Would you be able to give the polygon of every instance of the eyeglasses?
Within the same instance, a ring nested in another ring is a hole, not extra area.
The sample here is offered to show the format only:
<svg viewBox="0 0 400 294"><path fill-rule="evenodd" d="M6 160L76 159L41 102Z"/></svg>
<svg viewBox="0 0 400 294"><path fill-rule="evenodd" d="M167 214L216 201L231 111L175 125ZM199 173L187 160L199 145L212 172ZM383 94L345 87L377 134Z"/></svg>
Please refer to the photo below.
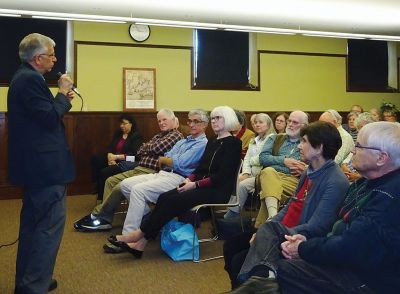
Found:
<svg viewBox="0 0 400 294"><path fill-rule="evenodd" d="M55 53L51 53L53 54L40 54L37 56L44 56L42 55L47 56L50 58L56 58L56 57Z"/></svg>
<svg viewBox="0 0 400 294"><path fill-rule="evenodd" d="M214 116L212 117L211 118L211 122L213 120L217 121L223 118L222 116Z"/></svg>
<svg viewBox="0 0 400 294"><path fill-rule="evenodd" d="M301 125L299 124L303 124L305 123L300 123L300 122L289 119L287 121L288 126L290 124L292 124L294 126Z"/></svg>
<svg viewBox="0 0 400 294"><path fill-rule="evenodd" d="M363 149L367 149L372 150L383 151L379 148L375 147L363 146L358 142L355 143L355 148Z"/></svg>
<svg viewBox="0 0 400 294"><path fill-rule="evenodd" d="M202 123L202 121L200 120L195 120L197 119L193 120L189 120L191 119L187 120L186 124L187 122L187 126L188 125L194 124L195 125Z"/></svg>

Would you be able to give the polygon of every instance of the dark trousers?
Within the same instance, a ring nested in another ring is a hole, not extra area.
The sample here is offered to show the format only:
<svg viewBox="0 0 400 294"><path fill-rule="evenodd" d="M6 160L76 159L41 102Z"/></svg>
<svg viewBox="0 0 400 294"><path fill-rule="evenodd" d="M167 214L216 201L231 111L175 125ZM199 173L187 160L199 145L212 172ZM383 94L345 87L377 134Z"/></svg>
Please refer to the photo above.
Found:
<svg viewBox="0 0 400 294"><path fill-rule="evenodd" d="M40 294L47 293L52 277L55 263L64 228L66 215L65 206L65 201L66 187L63 185L54 185L42 188L25 188L23 198L23 204L20 217L19 241L16 265L16 284L15 293Z"/></svg>
<svg viewBox="0 0 400 294"><path fill-rule="evenodd" d="M282 258L280 244L286 240L284 235L291 235L295 232L292 232L282 224L278 222L269 221L261 225L257 231L256 237L250 248L239 274L238 279L243 282L256 273L256 270L258 276L262 275L263 276L268 277L268 271L271 270L276 271L275 263ZM262 272L265 267L265 275L260 272L260 265Z"/></svg>
<svg viewBox="0 0 400 294"><path fill-rule="evenodd" d="M120 165L113 165L105 167L101 170L97 181L98 199L99 200L103 200L104 190L105 183L108 178L112 176L116 175L123 172L119 166Z"/></svg>
<svg viewBox="0 0 400 294"><path fill-rule="evenodd" d="M324 267L313 265L301 259L288 260L286 259L282 259L276 262L277 270L277 281L278 281L281 293L285 294L298 293L324 293L328 294L333 293L337 294L346 293L372 293L374 292L362 282L354 272L342 268Z"/></svg>
<svg viewBox="0 0 400 294"><path fill-rule="evenodd" d="M227 203L230 196L230 192L218 190L214 188L199 188L180 193L175 189L171 190L160 195L158 199L157 203L148 220L141 225L141 229L144 233L146 239L155 239L163 226L174 217L178 216L197 205L207 203Z"/></svg>
<svg viewBox="0 0 400 294"><path fill-rule="evenodd" d="M239 273L248 252L250 246L249 242L252 236L256 232L256 228L252 228L251 230L236 235L229 239L224 242L223 248L223 252L225 263L224 268L227 272L231 281L232 290L233 289L240 285L239 284L237 277Z"/></svg>
<svg viewBox="0 0 400 294"><path fill-rule="evenodd" d="M92 180L93 182L97 182L98 176L99 178L100 171L104 168L108 166L107 154L105 153L101 153L103 154L99 154L92 156L91 160L92 174Z"/></svg>
<svg viewBox="0 0 400 294"><path fill-rule="evenodd" d="M107 154L103 153L104 154L99 154L92 157L91 161L92 169L92 178L95 183L96 181L96 188L98 195L97 199L102 200L103 198L104 188L107 178L120 173L123 172L118 165L114 165L108 166Z"/></svg>

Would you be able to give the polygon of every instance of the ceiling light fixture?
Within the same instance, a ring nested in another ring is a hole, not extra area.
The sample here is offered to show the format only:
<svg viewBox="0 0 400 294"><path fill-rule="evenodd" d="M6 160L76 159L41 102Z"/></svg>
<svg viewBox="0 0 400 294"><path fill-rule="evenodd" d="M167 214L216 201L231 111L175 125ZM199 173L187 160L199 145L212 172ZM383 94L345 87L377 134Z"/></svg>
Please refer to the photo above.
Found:
<svg viewBox="0 0 400 294"><path fill-rule="evenodd" d="M181 28L194 29L203 29L212 30L216 30L219 28L213 27L193 26L185 25L168 24L158 23L141 22L135 22L135 24L146 25L156 26L169 27Z"/></svg>
<svg viewBox="0 0 400 294"><path fill-rule="evenodd" d="M261 33L278 34L288 35L301 34L305 36L338 38L359 39L368 39L388 41L400 41L400 36L379 35L357 34L335 32L315 31L311 31L296 29L287 29L263 27L259 27L240 25L233 25L218 23L208 23L180 21L153 19L149 19L129 17L95 15L82 14L64 13L39 11L18 10L6 9L0 9L0 16L15 17L21 17L21 15L36 18L58 19L80 21L102 22L119 23L140 23L153 26L161 26L185 28L220 30L237 31Z"/></svg>
<svg viewBox="0 0 400 294"><path fill-rule="evenodd" d="M126 21L110 20L105 20L80 18L64 17L43 16L41 16L33 15L32 18L40 19L59 20L76 21L93 22L112 23L118 23L122 24L123 23L127 23Z"/></svg>
<svg viewBox="0 0 400 294"><path fill-rule="evenodd" d="M23 15L19 14L12 14L4 13L0 13L0 16L9 17L20 17Z"/></svg>

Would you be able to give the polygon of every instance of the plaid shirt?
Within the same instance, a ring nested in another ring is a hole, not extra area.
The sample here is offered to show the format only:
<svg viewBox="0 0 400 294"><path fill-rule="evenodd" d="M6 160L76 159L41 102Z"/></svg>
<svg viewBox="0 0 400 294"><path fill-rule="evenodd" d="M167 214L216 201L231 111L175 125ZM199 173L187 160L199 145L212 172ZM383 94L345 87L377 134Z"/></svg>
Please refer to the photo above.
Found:
<svg viewBox="0 0 400 294"><path fill-rule="evenodd" d="M164 154L172 148L179 140L183 139L183 135L175 129L165 132L161 132L156 135L149 141L143 144L139 149L136 155L139 157L139 165L145 167L158 171L159 169L158 162L159 156L164 156Z"/></svg>

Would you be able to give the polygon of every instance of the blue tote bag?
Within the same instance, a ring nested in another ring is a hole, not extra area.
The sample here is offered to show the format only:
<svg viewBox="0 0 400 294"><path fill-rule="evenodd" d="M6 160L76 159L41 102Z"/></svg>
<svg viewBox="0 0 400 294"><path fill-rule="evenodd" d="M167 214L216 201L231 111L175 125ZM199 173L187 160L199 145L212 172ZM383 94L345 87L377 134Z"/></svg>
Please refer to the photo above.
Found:
<svg viewBox="0 0 400 294"><path fill-rule="evenodd" d="M192 260L193 236L194 227L190 224L180 222L174 219L173 219L164 226L162 230L161 237L161 247L163 251L167 253L170 258L175 261ZM198 237L195 232L195 240L194 244L195 250L194 254L195 260L199 260L199 246Z"/></svg>

